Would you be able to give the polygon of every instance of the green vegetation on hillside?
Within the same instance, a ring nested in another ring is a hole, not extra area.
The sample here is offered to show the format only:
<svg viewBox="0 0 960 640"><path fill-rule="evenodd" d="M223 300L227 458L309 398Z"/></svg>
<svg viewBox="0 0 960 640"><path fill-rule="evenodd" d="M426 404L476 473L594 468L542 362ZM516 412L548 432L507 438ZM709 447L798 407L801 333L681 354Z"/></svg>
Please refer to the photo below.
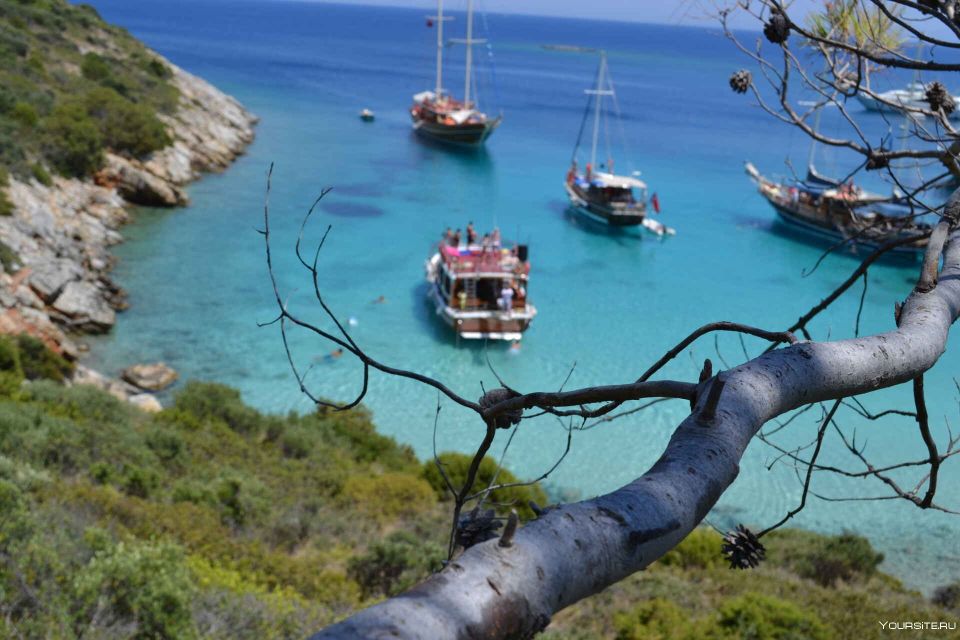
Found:
<svg viewBox="0 0 960 640"><path fill-rule="evenodd" d="M187 383L170 408L150 415L91 387L59 384L69 366L29 337L0 339L0 522L0 637L300 638L362 606L402 591L442 565L451 507L432 461L418 461L410 449L377 434L365 410L266 416L244 404L237 391L217 384ZM721 558L719 535L700 529L653 567L558 615L546 638L871 638L878 619L942 619L945 614L876 569L881 557L855 536L827 538L794 530L771 535L768 562L755 572L731 572ZM499 493L494 503L533 499L543 502L544 492L534 485ZM446 469L455 483L462 474L464 456L443 454ZM958 606L954 588L939 595L941 607ZM496 464L486 461L480 475L491 478Z"/></svg>
<svg viewBox="0 0 960 640"><path fill-rule="evenodd" d="M105 23L90 5L72 5L65 0L0 0L0 188L7 182L3 169L22 178L34 177L41 182L49 182L51 170L70 176L86 177L101 167L105 149L138 158L171 143L157 113L171 113L177 106L178 92L169 82L170 70L124 29ZM0 197L0 215L4 214L4 200Z"/></svg>

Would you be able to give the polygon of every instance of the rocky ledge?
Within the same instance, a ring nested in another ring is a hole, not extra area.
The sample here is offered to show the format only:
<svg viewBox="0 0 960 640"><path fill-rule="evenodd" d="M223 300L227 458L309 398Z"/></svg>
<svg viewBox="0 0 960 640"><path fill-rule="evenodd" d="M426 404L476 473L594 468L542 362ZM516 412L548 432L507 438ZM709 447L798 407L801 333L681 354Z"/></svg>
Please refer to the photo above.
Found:
<svg viewBox="0 0 960 640"><path fill-rule="evenodd" d="M55 177L49 187L35 180L23 181L11 177L7 195L14 208L13 215L0 217L0 333L27 333L41 339L50 349L76 360L82 348L75 339L79 334L109 331L116 319L116 312L125 308L124 293L109 277L113 261L109 248L123 239L118 229L129 220L128 205L179 206L188 203L182 187L205 172L224 170L253 141L256 119L238 101L158 56L172 70L172 82L180 92L180 104L175 114L161 117L174 143L142 160L107 154L104 168L90 181ZM87 381L104 377L81 368Z"/></svg>

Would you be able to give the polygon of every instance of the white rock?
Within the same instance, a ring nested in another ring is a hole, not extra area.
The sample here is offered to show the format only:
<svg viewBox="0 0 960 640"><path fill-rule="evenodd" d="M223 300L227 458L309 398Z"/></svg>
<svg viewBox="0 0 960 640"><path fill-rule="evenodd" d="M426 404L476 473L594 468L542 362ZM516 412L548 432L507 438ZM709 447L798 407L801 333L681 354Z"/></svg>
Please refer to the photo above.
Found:
<svg viewBox="0 0 960 640"><path fill-rule="evenodd" d="M129 402L144 411L151 413L159 413L163 408L157 398L151 394L147 393L140 393L129 397Z"/></svg>

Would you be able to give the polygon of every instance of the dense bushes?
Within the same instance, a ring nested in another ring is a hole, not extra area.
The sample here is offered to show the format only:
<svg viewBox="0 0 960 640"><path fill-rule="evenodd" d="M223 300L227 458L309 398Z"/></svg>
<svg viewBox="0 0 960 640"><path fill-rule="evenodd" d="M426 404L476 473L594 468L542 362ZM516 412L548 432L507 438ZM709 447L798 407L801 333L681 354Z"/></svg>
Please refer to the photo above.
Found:
<svg viewBox="0 0 960 640"><path fill-rule="evenodd" d="M0 166L25 179L32 175L44 183L43 174L38 175L34 167L46 165L67 176L87 176L101 166L105 149L138 158L169 144L170 139L156 114L173 112L180 97L170 81L171 70L124 30L104 23L94 11L82 5L73 6L65 0L36 1L0 0L0 94Z"/></svg>
<svg viewBox="0 0 960 640"><path fill-rule="evenodd" d="M516 509L522 518L527 519L534 517L534 513L528 504L531 500L542 506L546 504L546 494L538 484L499 489L494 491L489 495L489 503L501 511L508 511L512 508ZM519 483L519 479L506 469L502 469L497 473L498 465L493 459L486 457L480 462L473 491L477 492L487 488L496 479L495 485L505 485ZM458 453L443 453L438 456L446 474L456 490L460 490L466 480L472 456ZM440 497L450 498L449 491L435 461L431 460L424 463L422 469L423 476Z"/></svg>
<svg viewBox="0 0 960 640"><path fill-rule="evenodd" d="M16 379L18 388L20 380L38 380L43 379L61 381L73 371L73 365L62 357L49 350L40 340L26 334L21 334L16 336L0 335L0 374L5 374L10 379Z"/></svg>
<svg viewBox="0 0 960 640"><path fill-rule="evenodd" d="M45 155L60 172L66 175L80 177L90 174L102 166L104 148L135 157L141 157L172 142L163 125L149 107L131 102L109 87L97 87L79 98L72 98L58 104L43 123Z"/></svg>
<svg viewBox="0 0 960 640"><path fill-rule="evenodd" d="M406 589L426 574L439 570L445 554L440 545L424 541L411 533L403 531L391 533L384 541L375 543L365 554L351 559L348 564L348 574L360 585L364 597L377 597L394 595Z"/></svg>
<svg viewBox="0 0 960 640"><path fill-rule="evenodd" d="M878 566L883 560L883 554L875 551L864 537L848 533L834 537L826 538L809 533L798 531L785 531L772 534L772 540L783 543L770 545L772 553L784 555L784 562L799 575L814 581L824 586L831 586L840 581L847 582L867 579L877 573ZM784 552L785 547L790 549L789 554Z"/></svg>

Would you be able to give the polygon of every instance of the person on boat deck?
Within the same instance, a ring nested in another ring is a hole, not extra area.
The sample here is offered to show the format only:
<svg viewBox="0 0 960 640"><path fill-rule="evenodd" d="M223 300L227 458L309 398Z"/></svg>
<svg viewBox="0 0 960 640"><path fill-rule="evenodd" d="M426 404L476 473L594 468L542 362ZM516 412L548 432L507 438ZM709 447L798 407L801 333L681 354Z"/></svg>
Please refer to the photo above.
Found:
<svg viewBox="0 0 960 640"><path fill-rule="evenodd" d="M467 245L470 246L476 244L477 235L474 226L471 220L466 227L466 231Z"/></svg>
<svg viewBox="0 0 960 640"><path fill-rule="evenodd" d="M452 237L451 244L454 248L459 248L461 240L461 230L458 228L454 233Z"/></svg>
<svg viewBox="0 0 960 640"><path fill-rule="evenodd" d="M566 178L566 184L573 184L576 178L577 164L575 160L572 163L570 168L567 173Z"/></svg>
<svg viewBox="0 0 960 640"><path fill-rule="evenodd" d="M591 182L592 178L592 167L591 163L587 163L585 169L585 179L588 183Z"/></svg>
<svg viewBox="0 0 960 640"><path fill-rule="evenodd" d="M493 248L498 249L501 245L501 239L499 227L495 227L491 235L491 241Z"/></svg>
<svg viewBox="0 0 960 640"><path fill-rule="evenodd" d="M448 226L443 235L444 242L448 245L452 245L453 233L452 229Z"/></svg>
<svg viewBox="0 0 960 640"><path fill-rule="evenodd" d="M512 302L514 294L513 288L509 284L505 283L501 291L500 303L503 310L508 311L512 309Z"/></svg>
<svg viewBox="0 0 960 640"><path fill-rule="evenodd" d="M492 242L490 234L486 233L483 237L481 243L482 254L485 255L492 249Z"/></svg>

